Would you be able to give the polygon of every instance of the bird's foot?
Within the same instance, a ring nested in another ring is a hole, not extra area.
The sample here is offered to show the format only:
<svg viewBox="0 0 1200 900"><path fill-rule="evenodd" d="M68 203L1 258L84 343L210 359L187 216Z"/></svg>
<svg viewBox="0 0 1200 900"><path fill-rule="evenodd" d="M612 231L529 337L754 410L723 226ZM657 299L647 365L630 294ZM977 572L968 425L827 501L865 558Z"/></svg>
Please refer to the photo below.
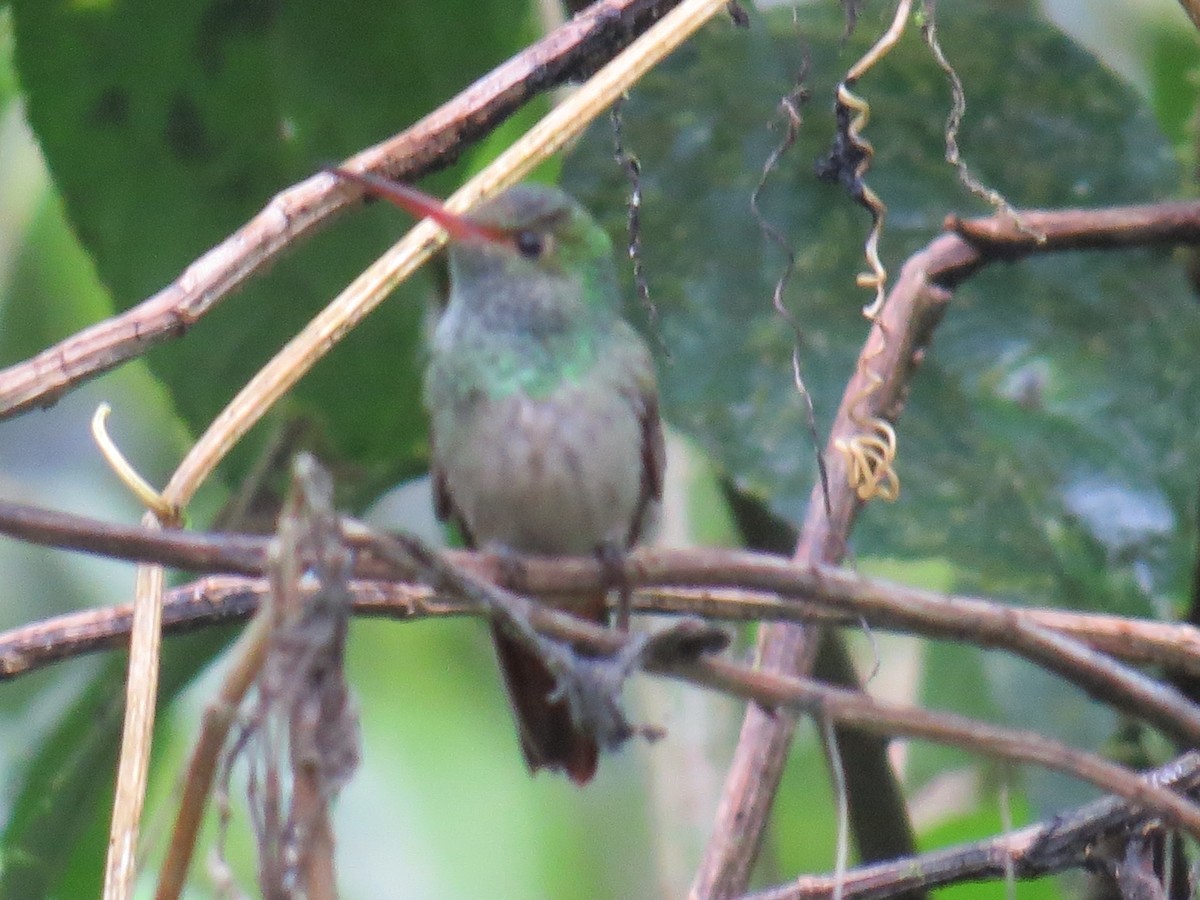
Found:
<svg viewBox="0 0 1200 900"><path fill-rule="evenodd" d="M627 550L615 542L607 541L596 548L595 555L601 569L602 584L605 592L616 589L618 600L616 609L615 626L618 631L625 633L629 632L632 604L632 584L626 571Z"/></svg>
<svg viewBox="0 0 1200 900"><path fill-rule="evenodd" d="M487 556L487 564L491 582L506 590L519 592L526 581L527 568L524 555L499 542L490 542L482 549Z"/></svg>
<svg viewBox="0 0 1200 900"><path fill-rule="evenodd" d="M566 702L576 728L594 736L601 747L614 750L631 737L640 736L653 742L666 734L659 726L635 726L630 723L621 706L621 694L625 681L638 669L661 667L723 650L729 644L729 636L723 631L699 619L685 619L651 635L632 635L616 655L600 658L584 657L565 645L547 641L544 661L556 679L556 687L550 699Z"/></svg>
<svg viewBox="0 0 1200 900"><path fill-rule="evenodd" d="M639 635L633 637L616 656L604 658L584 657L565 645L554 644L552 653L556 658L546 658L548 668L556 677L556 687L549 699L566 703L576 729L593 736L602 748L612 750L644 730L630 723L621 705L621 694L624 683L637 667L647 637Z"/></svg>

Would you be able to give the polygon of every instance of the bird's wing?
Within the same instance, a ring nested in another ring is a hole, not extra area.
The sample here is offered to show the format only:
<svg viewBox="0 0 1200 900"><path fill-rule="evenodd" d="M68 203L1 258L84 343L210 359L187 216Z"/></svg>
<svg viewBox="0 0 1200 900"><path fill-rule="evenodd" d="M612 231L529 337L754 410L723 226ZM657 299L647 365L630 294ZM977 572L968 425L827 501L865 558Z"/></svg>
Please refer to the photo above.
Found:
<svg viewBox="0 0 1200 900"><path fill-rule="evenodd" d="M636 409L640 425L641 443L641 484L639 498L628 536L628 543L631 547L640 538L649 505L662 499L666 461L666 448L662 422L660 417L657 386L652 362L648 352L639 340L637 345L642 357L630 369L634 374L634 388L630 393L630 399Z"/></svg>
<svg viewBox="0 0 1200 900"><path fill-rule="evenodd" d="M467 526L466 522L455 506L445 473L437 463L436 453L433 453L431 462L430 474L432 481L434 510L437 517L440 521L450 521L456 526L465 545L469 548L475 548L475 541ZM433 447L433 436L431 432L430 440Z"/></svg>

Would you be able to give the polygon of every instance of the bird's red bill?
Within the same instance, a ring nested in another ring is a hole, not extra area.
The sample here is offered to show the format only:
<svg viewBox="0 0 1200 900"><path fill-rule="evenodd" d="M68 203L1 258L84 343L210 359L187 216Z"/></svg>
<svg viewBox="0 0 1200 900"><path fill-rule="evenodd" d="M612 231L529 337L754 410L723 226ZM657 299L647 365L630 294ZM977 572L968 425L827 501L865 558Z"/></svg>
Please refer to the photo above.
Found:
<svg viewBox="0 0 1200 900"><path fill-rule="evenodd" d="M455 240L480 240L492 242L508 240L510 236L501 230L484 225L447 209L441 201L410 186L390 180L369 172L356 172L336 167L328 167L325 171L338 177L358 184L370 194L390 201L417 218L430 218L442 227Z"/></svg>

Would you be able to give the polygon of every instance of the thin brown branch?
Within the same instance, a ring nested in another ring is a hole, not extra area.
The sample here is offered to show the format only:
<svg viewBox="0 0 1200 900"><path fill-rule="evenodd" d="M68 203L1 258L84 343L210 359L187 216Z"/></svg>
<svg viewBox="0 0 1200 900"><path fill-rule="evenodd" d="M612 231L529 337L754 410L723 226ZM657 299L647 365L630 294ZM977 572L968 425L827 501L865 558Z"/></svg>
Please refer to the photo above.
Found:
<svg viewBox="0 0 1200 900"><path fill-rule="evenodd" d="M1200 203L1192 200L1107 208L1040 211L1021 211L1019 225L1009 215L966 220L950 215L943 225L946 231L957 235L977 250L983 261L1014 258L1036 252L1122 248L1168 244L1200 244Z"/></svg>
<svg viewBox="0 0 1200 900"><path fill-rule="evenodd" d="M752 669L721 659L706 659L647 669L753 701L765 709L783 709L823 716L843 727L851 727L875 734L912 738L954 746L1009 762L1031 763L1074 776L1149 810L1155 810L1174 827L1190 831L1200 824L1200 808L1174 792L1141 780L1125 768L1088 753L1077 751L1035 732L1011 730L959 716L897 706L879 701L859 692L833 688L809 680Z"/></svg>
<svg viewBox="0 0 1200 900"><path fill-rule="evenodd" d="M783 676L709 656L666 655L644 658L644 670L739 696L777 714L783 710L816 715L840 725L874 733L908 737L950 744L1014 762L1030 762L1073 775L1159 814L1173 826L1200 836L1200 808L1172 791L1144 781L1125 768L1033 733L1006 729L962 717L900 707L873 699L860 692L834 688L804 679ZM491 615L515 597L501 598L499 589L475 575L452 566L414 540L407 538L379 546L380 555L427 573L435 587L447 589L486 608ZM573 646L587 647L591 653L612 655L627 651L633 638L543 605L524 602L518 613L536 631Z"/></svg>
<svg viewBox="0 0 1200 900"><path fill-rule="evenodd" d="M1126 641L1129 648L1181 668L1200 669L1200 637L1186 626L1169 626L1016 608L972 598L953 597L874 581L830 567L799 566L775 556L719 550L685 551L639 550L628 557L625 576L632 587L707 590L711 593L659 600L640 596L638 608L719 617L800 622L813 620L812 606L881 627L1010 650L1066 678L1092 694L1186 742L1200 743L1200 709L1169 687L1121 665L1052 626L1071 627L1086 641L1090 623L1108 648ZM199 569L228 569L256 574L265 571L266 539L243 535L206 535L112 526L63 514L0 503L0 529L29 539ZM14 677L53 660L107 646L129 626L125 609L74 614L0 635L0 677ZM529 560L507 580L515 591L532 594L583 594L603 588L607 576L596 560ZM246 597L235 590L224 603L197 602L195 592L176 593L164 607L165 627L171 631L229 618L228 606L246 612ZM403 576L381 554L380 538L354 527L360 553L357 575L384 580ZM481 576L494 575L494 560L487 555L449 553L448 564ZM710 590L729 586L743 592L720 598ZM809 607L777 599L782 597L803 600ZM208 587L225 593L228 582ZM413 602L412 587L403 602Z"/></svg>
<svg viewBox="0 0 1200 900"><path fill-rule="evenodd" d="M798 564L837 563L842 559L846 542L860 503L848 480L847 458L836 450L838 443L848 443L857 432L856 418L882 417L895 422L903 406L908 381L920 353L950 298L948 291L932 288L924 278L928 249L908 260L859 358L868 360L884 382L874 388L868 382L865 366L859 364L846 389L825 450L830 488L828 504L818 484L814 488L794 558ZM794 717L770 714L753 705L747 709L735 755L728 772L713 831L689 893L693 899L722 898L744 892L787 757L795 722ZM810 671L819 637L815 630L777 622L761 629L757 654L765 671L797 675Z"/></svg>
<svg viewBox="0 0 1200 900"><path fill-rule="evenodd" d="M644 591L635 600L640 612L698 615L718 620L812 622L846 625L867 621L872 627L917 633L930 637L971 640L974 634L1005 617L1062 633L1128 663L1162 665L1200 676L1200 630L1190 625L1048 609L1015 608L979 599L949 596L882 582L833 569L814 570L792 565L786 578L778 573L777 557L710 551L640 551L630 557L626 578ZM134 561L156 562L193 572L263 573L268 538L254 535L158 531L121 525L0 501L0 531L27 541ZM129 608L120 606L68 614L0 634L0 681L63 659L114 646L128 637ZM254 608L261 581L216 576L170 592L164 611L164 626L171 634L245 619ZM533 593L587 593L603 583L593 560L528 560L520 589ZM359 587L358 614L400 617L447 611L425 586L363 582ZM489 557L451 551L447 555L455 564L483 574L491 570ZM387 579L390 571L368 555L360 559L357 574L363 578ZM743 584L748 576L770 586L756 589ZM750 575L763 562L771 575Z"/></svg>
<svg viewBox="0 0 1200 900"><path fill-rule="evenodd" d="M1180 0L1181 5L1195 28L1200 29L1200 0Z"/></svg>
<svg viewBox="0 0 1200 900"><path fill-rule="evenodd" d="M89 553L136 562L150 562L194 572L218 572L257 575L264 574L268 536L225 533L207 534L177 529L155 529L111 523L76 515L0 500L0 533L30 543Z"/></svg>
<svg viewBox="0 0 1200 900"><path fill-rule="evenodd" d="M883 900L913 889L929 890L957 883L1006 878L1010 872L1018 879L1038 878L1083 866L1093 861L1095 847L1106 837L1126 835L1147 821L1146 812L1123 801L1108 797L1053 819L998 837L863 867L845 873L840 883L834 874L803 876L790 884L746 895L741 900L816 900L833 897L838 888L847 900ZM1191 752L1145 775L1146 780L1194 797L1200 789L1200 755Z"/></svg>
<svg viewBox="0 0 1200 900"><path fill-rule="evenodd" d="M949 638L920 622L887 615L887 593L896 591L898 597L914 594L936 603L939 595L846 575L844 585L838 570L825 570L818 580L824 587L804 588L818 577L797 569L795 596L726 588L652 588L640 590L633 598L635 612L650 614L690 615L718 621L776 621L846 625L868 623L874 628ZM1200 673L1200 630L1192 626L1037 608L1001 610L1037 626L1062 632L1128 663L1168 665ZM122 605L66 614L0 633L0 680L11 679L75 656L120 647L128 640L132 606ZM162 622L168 635L244 621L253 615L267 586L264 579L214 575L167 592ZM360 579L352 584L356 615L402 620L473 613L469 604L436 595L424 585ZM529 560L525 565L527 579L560 596L575 591L586 597L582 584L600 584L601 573L590 560ZM488 558L451 552L446 555L457 565L482 574L491 569ZM950 609L961 608L969 620L973 604L988 609L987 601L942 597ZM867 604L857 607L859 596L877 592L879 615ZM664 556L684 558L698 551L669 551ZM662 561L665 582L674 564L669 558ZM728 580L737 581L737 567L729 569ZM969 636L969 625L955 631ZM821 596L829 601L806 599Z"/></svg>
<svg viewBox="0 0 1200 900"><path fill-rule="evenodd" d="M268 558L269 582L257 586L269 603L263 604L228 655L227 670L215 699L208 704L183 784L183 794L155 894L156 900L173 900L180 895L194 851L199 826L229 732L252 684L258 687L258 707L248 715L231 756L251 756L261 747L266 780L277 780L282 754L271 743L278 732L265 725L268 718L287 722L294 803L292 821L298 828L301 880L307 897L335 897L332 835L326 807L358 760L357 719L345 703L348 696L343 674L343 647L349 613L346 585L351 561L332 507L332 483L307 454L299 456L294 465L292 486ZM269 860L284 856L294 837L259 832L260 873L276 870ZM291 893L264 880L259 886L265 897ZM306 570L315 574L316 589L302 589L299 581ZM256 769L251 768L249 796L255 797Z"/></svg>
<svg viewBox="0 0 1200 900"><path fill-rule="evenodd" d="M1158 814L1171 825L1200 837L1200 808L1170 790L1146 782L1127 769L1034 733L1006 729L958 716L926 712L877 701L860 692L834 688L804 679L779 675L708 656L665 653L644 658L644 670L735 695L780 715L783 710L817 715L835 723L873 733L915 738L949 744L1012 762L1033 763L1074 776ZM421 570L438 588L447 589L492 613L513 599L477 575L456 567L410 538L394 541L385 538L377 549L381 557L393 560L402 568ZM533 629L562 643L586 649L591 656L616 655L628 650L633 636L599 626L550 607L523 601L519 613Z"/></svg>
<svg viewBox="0 0 1200 900"><path fill-rule="evenodd" d="M175 900L183 890L207 801L210 794L221 753L242 701L260 671L267 649L271 623L266 616L256 616L250 627L244 629L229 655L232 662L227 669L216 697L207 704L201 722L200 734L189 758L186 776L183 780L179 809L156 888L155 900ZM259 602L266 595L267 586L264 580L254 598Z"/></svg>
<svg viewBox="0 0 1200 900"><path fill-rule="evenodd" d="M256 273L263 271L286 249L293 248L357 200L358 194L339 187L326 176L312 177L282 192L246 224L191 264L173 283L133 308L88 328L25 361L0 371L0 419L53 402L64 392L166 340L179 337ZM466 147L477 141L532 97L576 77L584 76L615 55L679 0L599 0L579 15L487 75L405 131L345 161L347 168L372 170L401 180L413 180L452 163Z"/></svg>
<svg viewBox="0 0 1200 900"><path fill-rule="evenodd" d="M877 701L857 692L833 689L810 681L747 668L721 659L651 660L646 669L741 697L776 711L815 712L841 725L877 734L898 735L944 742L1013 761L1032 762L1075 775L1144 808L1159 810L1175 825L1200 834L1200 811L1169 791L1149 787L1126 770L1034 734L1003 729L959 717L901 708ZM615 654L625 648L628 637L533 603L525 609L538 632L597 653ZM529 559L523 581L550 584L554 574L563 588L574 589L588 578L598 581L605 576L593 560L538 561ZM408 594L400 604L404 614L477 612L477 602L431 606L426 595ZM764 556L754 561L760 566L758 580L778 582L780 574L800 569ZM475 592L493 590L477 576L462 570L455 575L454 589L468 582ZM226 591L240 584L242 592L263 591L263 583L228 577L224 579ZM373 602L378 609L388 587L376 585ZM179 623L187 620L172 615L170 604L163 618ZM351 585L362 605L364 584ZM819 579L827 581L833 570L817 572ZM246 611L246 596L237 596L242 613ZM632 573L646 566L645 560L631 565ZM481 570L487 570L487 557L477 558ZM206 583L220 586L221 580L213 577Z"/></svg>
<svg viewBox="0 0 1200 900"><path fill-rule="evenodd" d="M639 611L698 615L722 620L859 623L934 637L967 640L988 628L1003 638L1009 617L1068 635L1125 662L1167 666L1200 675L1200 629L1189 625L1050 609L1027 608L896 585L836 569L788 564L773 555L712 550L640 550L628 556L624 578L643 591ZM0 501L0 533L28 542L137 562L153 562L192 572L263 574L269 538L259 535L154 530ZM57 660L58 643L86 640L91 633L122 636L122 606L67 615L14 630L0 640L0 659L29 658L34 665ZM165 613L167 627L184 630L240 620L250 608L240 597L256 583L218 577L175 591ZM519 590L535 594L590 594L603 585L601 568L591 559L530 559L522 563ZM431 592L419 585L390 585L391 599L375 599L380 586L365 588L359 614L395 615L396 596L406 603L431 601ZM494 574L494 560L485 554L446 551L453 564L481 574ZM393 570L372 557L366 545L355 572L363 579L391 579ZM0 674L25 670L15 664L11 670L0 666Z"/></svg>
<svg viewBox="0 0 1200 900"><path fill-rule="evenodd" d="M828 500L815 485L793 559L807 565L839 563L861 504L848 480L847 459L835 449L853 439L860 421L878 418L895 424L905 407L910 382L957 285L990 262L1029 254L1097 247L1192 244L1200 243L1200 201L1119 208L1021 213L1022 227L1046 237L1036 242L1004 216L964 221L952 219L948 224L972 236L973 244L958 234L942 234L906 261L875 325L871 329L845 392L827 443L825 456L832 493ZM734 896L745 891L790 746L794 722L789 716L772 716L753 706L748 709L723 792L714 829L689 894L696 900ZM813 630L776 622L761 630L757 652L764 670L792 674L809 672L817 646ZM882 382L873 386L871 376Z"/></svg>

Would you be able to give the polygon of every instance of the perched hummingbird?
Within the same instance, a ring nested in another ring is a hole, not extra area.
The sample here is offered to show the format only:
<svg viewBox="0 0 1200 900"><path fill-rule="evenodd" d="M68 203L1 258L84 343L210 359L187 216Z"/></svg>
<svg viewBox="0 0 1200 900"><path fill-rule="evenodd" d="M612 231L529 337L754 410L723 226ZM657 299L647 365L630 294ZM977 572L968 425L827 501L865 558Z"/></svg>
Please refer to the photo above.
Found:
<svg viewBox="0 0 1200 900"><path fill-rule="evenodd" d="M449 233L450 290L448 303L435 329L423 398L431 419L432 474L437 515L456 522L468 544L531 554L576 555L630 547L640 535L650 505L661 498L665 453L653 362L643 339L621 317L611 244L605 232L575 200L553 187L523 183L479 205L466 217L449 212L439 201L392 181L337 170L342 175L395 202L416 216L433 218ZM578 785L590 781L599 756L594 738L575 729L565 702L550 700L556 681L536 655L493 626L494 640L529 769L563 769ZM600 623L607 619L605 597L601 593L580 614Z"/></svg>

